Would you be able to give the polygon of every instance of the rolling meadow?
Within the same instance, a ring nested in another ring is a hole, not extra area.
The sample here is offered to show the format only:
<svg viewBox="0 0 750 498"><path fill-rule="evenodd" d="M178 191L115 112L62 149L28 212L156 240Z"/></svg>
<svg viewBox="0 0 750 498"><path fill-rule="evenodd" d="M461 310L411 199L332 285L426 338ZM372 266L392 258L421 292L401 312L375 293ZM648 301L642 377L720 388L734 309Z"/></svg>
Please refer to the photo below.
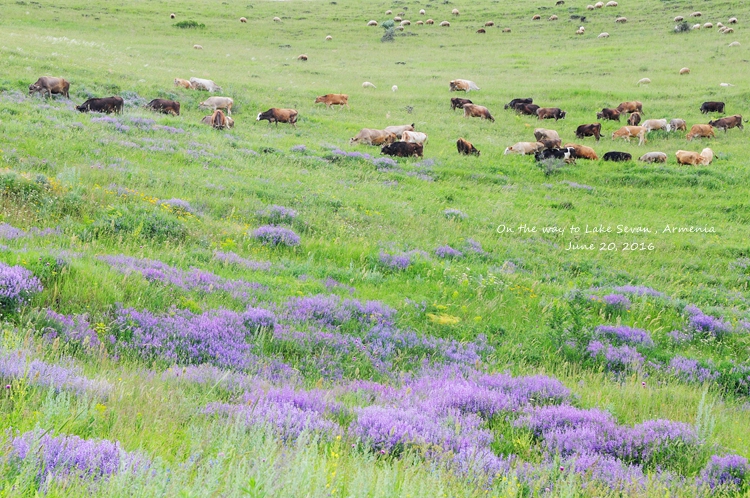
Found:
<svg viewBox="0 0 750 498"><path fill-rule="evenodd" d="M689 127L724 115L700 113L703 101L725 101L727 115L750 116L750 6L738 1L618 0L618 6L588 10L583 0L386 2L301 0L252 2L21 0L4 3L0 16L0 391L0 496L287 497L750 496L750 165L747 130L716 131L716 138L686 141L686 131L650 132L644 145L610 139L623 122L602 121L602 139L575 139L577 125L597 122L596 113L625 101L642 101L645 118L682 118ZM556 129L565 143L587 144L598 152L667 153L667 163L589 161L537 164L532 156L503 154L507 146L533 139L535 127ZM361 129L410 124L429 136L422 158L388 158L376 147L349 144ZM234 129L217 130L200 122L210 111L198 107L211 94L232 97ZM503 108L512 98L524 98L568 112L562 121L542 121ZM74 107L89 98L115 95L126 101L123 114L79 113ZM70 98L28 94L39 76L61 76L70 82ZM496 121L469 119L450 107L450 97L468 98L490 110ZM297 127L256 121L257 114L273 107L299 110ZM706 166L677 165L675 151L713 149L714 161ZM216 94L174 86L174 78L209 78L223 88ZM143 106L157 97L181 102L180 116L153 113ZM313 100L326 93L348 93L350 108L327 108ZM448 82L460 78L476 81L480 91L451 93ZM455 149L459 136L474 144L481 156L461 156ZM675 32L675 16L714 27ZM401 13L412 24L395 30L388 21ZM735 16L732 34L716 31Z"/></svg>

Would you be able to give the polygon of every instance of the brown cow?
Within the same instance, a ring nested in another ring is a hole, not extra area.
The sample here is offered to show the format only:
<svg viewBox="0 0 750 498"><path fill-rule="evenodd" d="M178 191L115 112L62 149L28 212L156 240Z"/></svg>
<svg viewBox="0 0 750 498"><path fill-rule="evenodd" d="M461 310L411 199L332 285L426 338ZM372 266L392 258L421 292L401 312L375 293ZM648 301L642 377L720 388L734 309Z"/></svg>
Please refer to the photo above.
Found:
<svg viewBox="0 0 750 498"><path fill-rule="evenodd" d="M615 131L612 135L612 139L623 138L629 142L631 138L635 137L639 138L639 145L643 145L646 141L645 136L649 129L639 126L625 126Z"/></svg>
<svg viewBox="0 0 750 498"><path fill-rule="evenodd" d="M69 91L70 83L61 77L52 77L44 76L39 78L35 83L29 86L29 96L37 92L41 92L51 98L51 94L60 94L69 99Z"/></svg>
<svg viewBox="0 0 750 498"><path fill-rule="evenodd" d="M348 101L348 95L344 94L325 94L327 95L319 96L316 98L314 103L324 103L328 109L333 105L345 106L349 108Z"/></svg>
<svg viewBox="0 0 750 498"><path fill-rule="evenodd" d="M277 127L279 122L288 123L296 128L296 124L298 116L298 111L291 109L286 109L272 108L264 112L259 113L255 121L268 120L270 125L272 123L276 123Z"/></svg>
<svg viewBox="0 0 750 498"><path fill-rule="evenodd" d="M205 116L201 121L202 123L210 125L215 128L220 130L227 128L231 128L234 126L234 122L232 118L225 115L221 110L217 109L211 114L213 115Z"/></svg>
<svg viewBox="0 0 750 498"><path fill-rule="evenodd" d="M457 108L462 109L465 104L473 104L473 103L470 99L456 98L451 98L451 109L454 110Z"/></svg>
<svg viewBox="0 0 750 498"><path fill-rule="evenodd" d="M464 110L464 117L478 117L484 119L488 119L494 122L495 120L494 118L486 107L481 106L474 104L465 104L463 108Z"/></svg>
<svg viewBox="0 0 750 498"><path fill-rule="evenodd" d="M697 152L680 150L675 153L679 165L707 165L711 163L713 159L713 151L709 148L705 148L699 155Z"/></svg>
<svg viewBox="0 0 750 498"><path fill-rule="evenodd" d="M730 116L711 121L710 120L708 124L720 130L722 129L726 132L728 129L736 127L744 131L744 128L742 122L742 115L733 115L735 116Z"/></svg>
<svg viewBox="0 0 750 498"><path fill-rule="evenodd" d="M527 115L537 115L537 110L541 107L535 104L518 104L514 107L517 113Z"/></svg>
<svg viewBox="0 0 750 498"><path fill-rule="evenodd" d="M707 124L697 124L692 126L690 132L686 135L687 140L691 140L694 138L710 138L715 137L714 131L712 126Z"/></svg>
<svg viewBox="0 0 750 498"><path fill-rule="evenodd" d="M176 116L180 116L180 103L175 101L164 99L155 99L144 106L158 112L166 114L171 114Z"/></svg>
<svg viewBox="0 0 750 498"><path fill-rule="evenodd" d="M622 102L616 109L621 113L629 113L638 112L643 114L642 103L638 101L631 101L629 102Z"/></svg>
<svg viewBox="0 0 750 498"><path fill-rule="evenodd" d="M565 119L566 113L559 108L539 108L536 112L538 119L555 119L556 122L559 119Z"/></svg>
<svg viewBox="0 0 750 498"><path fill-rule="evenodd" d="M480 156L480 151L475 148L472 144L463 138L459 138L457 142L457 149L459 154L468 155L475 155Z"/></svg>
<svg viewBox="0 0 750 498"><path fill-rule="evenodd" d="M616 109L607 108L603 108L601 112L597 113L597 119L620 121L620 112Z"/></svg>
<svg viewBox="0 0 750 498"><path fill-rule="evenodd" d="M637 112L633 112L628 118L628 124L632 126L636 126L640 124L641 118L641 114Z"/></svg>
<svg viewBox="0 0 750 498"><path fill-rule="evenodd" d="M473 81L461 79L456 79L449 82L450 91L461 91L468 92L472 90L480 90L478 86Z"/></svg>
<svg viewBox="0 0 750 498"><path fill-rule="evenodd" d="M582 139L588 136L593 136L596 138L596 142L600 140L601 128L601 123L595 123L591 124L580 125L577 129L576 132L576 137Z"/></svg>
<svg viewBox="0 0 750 498"><path fill-rule="evenodd" d="M85 112L122 113L124 101L120 96L113 96L112 97L100 98L93 98L89 99L79 106L75 108L80 112Z"/></svg>
<svg viewBox="0 0 750 498"><path fill-rule="evenodd" d="M565 145L565 148L573 148L576 154L576 158L591 160L598 160L598 156L593 148L587 146L571 143Z"/></svg>

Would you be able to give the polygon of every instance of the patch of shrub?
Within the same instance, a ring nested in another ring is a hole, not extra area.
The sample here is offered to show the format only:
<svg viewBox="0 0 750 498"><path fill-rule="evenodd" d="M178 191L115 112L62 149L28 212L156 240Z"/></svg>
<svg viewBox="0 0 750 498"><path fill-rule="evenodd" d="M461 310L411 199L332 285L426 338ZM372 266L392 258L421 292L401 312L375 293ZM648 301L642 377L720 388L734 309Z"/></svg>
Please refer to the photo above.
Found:
<svg viewBox="0 0 750 498"><path fill-rule="evenodd" d="M674 31L676 33L682 33L691 31L691 26L687 23L689 22L683 22L675 26Z"/></svg>
<svg viewBox="0 0 750 498"><path fill-rule="evenodd" d="M103 236L130 236L159 241L183 241L188 235L187 227L181 222L168 213L158 210L150 210L142 207L114 206L98 218L86 232L82 238L86 239L97 238Z"/></svg>
<svg viewBox="0 0 750 498"><path fill-rule="evenodd" d="M172 26L183 29L203 29L206 27L205 24L192 20L188 20L184 21L180 21Z"/></svg>

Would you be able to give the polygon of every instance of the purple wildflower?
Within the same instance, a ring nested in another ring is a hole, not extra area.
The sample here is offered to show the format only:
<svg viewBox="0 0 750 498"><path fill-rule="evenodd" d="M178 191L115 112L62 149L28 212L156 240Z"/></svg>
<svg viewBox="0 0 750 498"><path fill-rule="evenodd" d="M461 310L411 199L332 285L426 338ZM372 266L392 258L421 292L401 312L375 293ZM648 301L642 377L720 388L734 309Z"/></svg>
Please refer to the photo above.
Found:
<svg viewBox="0 0 750 498"><path fill-rule="evenodd" d="M296 246L300 244L300 237L290 229L267 224L266 226L262 226L253 231L252 236L260 241L265 245L277 246L282 245L290 247Z"/></svg>
<svg viewBox="0 0 750 498"><path fill-rule="evenodd" d="M613 290L617 292L633 294L640 296L644 296L665 297L665 294L648 287L644 286L639 286L627 285L625 286L613 287Z"/></svg>
<svg viewBox="0 0 750 498"><path fill-rule="evenodd" d="M647 331L640 329L623 326L598 326L594 332L594 337L608 339L617 344L623 344L638 345L646 347L653 347L654 343Z"/></svg>
<svg viewBox="0 0 750 498"><path fill-rule="evenodd" d="M689 305L685 307L685 311L688 315L688 322L691 328L697 332L706 333L714 337L719 338L728 333L732 330L731 326L728 322L724 322L714 316L703 313L700 309L693 305Z"/></svg>
<svg viewBox="0 0 750 498"><path fill-rule="evenodd" d="M458 209L448 208L443 211L443 214L446 218L458 221L462 220L467 218L467 215Z"/></svg>
<svg viewBox="0 0 750 498"><path fill-rule="evenodd" d="M670 361L668 371L675 376L687 382L693 382L702 383L715 380L719 377L720 373L709 368L702 367L697 360L690 359L680 356L675 356Z"/></svg>
<svg viewBox="0 0 750 498"><path fill-rule="evenodd" d="M688 342L692 339L692 335L678 330L675 330L665 334L670 338L677 344L682 344Z"/></svg>
<svg viewBox="0 0 750 498"><path fill-rule="evenodd" d="M9 224L5 223L0 223L0 238L8 240L12 240L25 237L28 235L24 230L14 227Z"/></svg>
<svg viewBox="0 0 750 498"><path fill-rule="evenodd" d="M398 163L394 159L387 157L380 157L373 159L373 163L379 171L386 171L390 169L398 167Z"/></svg>
<svg viewBox="0 0 750 498"><path fill-rule="evenodd" d="M268 262L260 262L244 258L233 252L226 252L216 251L212 257L217 260L227 264L233 264L245 267L245 268L256 271L264 271L270 269L272 263Z"/></svg>
<svg viewBox="0 0 750 498"><path fill-rule="evenodd" d="M448 259L448 258L457 259L463 258L464 254L462 252L455 249L448 245L440 246L435 249L435 253L439 258Z"/></svg>
<svg viewBox="0 0 750 498"><path fill-rule="evenodd" d="M395 254L389 254L381 251L379 255L379 260L380 264L388 268L393 269L402 270L407 268L413 263L410 257L407 253Z"/></svg>
<svg viewBox="0 0 750 498"><path fill-rule="evenodd" d="M729 455L723 456L713 455L702 471L697 481L698 484L708 486L712 491L718 489L731 493L739 493L742 488L750 469L747 459L739 455Z"/></svg>
<svg viewBox="0 0 750 498"><path fill-rule="evenodd" d="M182 199L176 198L171 199L159 201L160 204L169 208L173 211L179 214L182 213L186 213L195 214L195 209L191 206L189 202Z"/></svg>
<svg viewBox="0 0 750 498"><path fill-rule="evenodd" d="M611 310L616 311L624 311L629 310L631 306L631 302L626 296L619 294L608 294L603 297L602 300L607 307Z"/></svg>
<svg viewBox="0 0 750 498"><path fill-rule="evenodd" d="M87 314L79 315L62 315L48 308L43 318L45 326L42 330L45 338L52 340L60 337L66 342L72 342L86 348L97 349L101 343L95 331L90 327Z"/></svg>
<svg viewBox="0 0 750 498"><path fill-rule="evenodd" d="M363 303L355 299L342 299L335 295L318 295L314 296L291 298L284 304L289 318L296 321L314 321L322 325L339 326L349 321L354 320L363 324L392 324L396 311L392 308L378 301L368 301Z"/></svg>
<svg viewBox="0 0 750 498"><path fill-rule="evenodd" d="M184 133L184 129L172 127L170 126L159 125L155 125L151 128L155 131L163 131L167 132L171 134L179 134Z"/></svg>
<svg viewBox="0 0 750 498"><path fill-rule="evenodd" d="M467 238L464 247L467 252L483 256L486 256L488 253L484 251L480 242L471 238Z"/></svg>
<svg viewBox="0 0 750 498"><path fill-rule="evenodd" d="M42 291L43 288L39 279L34 276L32 272L20 266L10 266L4 263L0 262L0 309L15 309L28 302L32 295Z"/></svg>
<svg viewBox="0 0 750 498"><path fill-rule="evenodd" d="M579 184L575 182L564 180L565 181L561 181L561 183L566 184L570 187L573 188L586 190L591 191L595 188L584 184Z"/></svg>
<svg viewBox="0 0 750 498"><path fill-rule="evenodd" d="M307 150L306 146L301 144L301 145L292 146L290 150L293 152L298 152L303 153L307 152Z"/></svg>
<svg viewBox="0 0 750 498"><path fill-rule="evenodd" d="M256 212L260 218L264 219L273 224L282 223L291 223L297 216L297 212L293 209L278 205L269 205L264 210Z"/></svg>
<svg viewBox="0 0 750 498"><path fill-rule="evenodd" d="M628 345L616 346L609 344L604 344L599 341L591 341L588 346L587 349L591 357L596 358L603 356L607 363L608 369L612 371L616 371L632 369L640 369L645 361L644 357L634 348Z"/></svg>

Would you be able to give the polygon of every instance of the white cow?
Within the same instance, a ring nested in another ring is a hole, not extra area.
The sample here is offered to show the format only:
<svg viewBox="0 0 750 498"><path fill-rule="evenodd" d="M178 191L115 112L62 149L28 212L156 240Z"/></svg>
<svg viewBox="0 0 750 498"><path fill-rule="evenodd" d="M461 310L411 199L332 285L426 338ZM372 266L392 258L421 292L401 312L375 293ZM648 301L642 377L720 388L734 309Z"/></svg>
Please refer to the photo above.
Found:
<svg viewBox="0 0 750 498"><path fill-rule="evenodd" d="M215 97L210 97L203 102L200 103L199 108L208 108L213 110L220 109L226 109L227 115L231 115L231 109L233 105L233 99L228 97L224 97L214 96Z"/></svg>
<svg viewBox="0 0 750 498"><path fill-rule="evenodd" d="M217 84L211 80L199 78L192 77L189 81L190 81L192 88L196 90L202 90L212 92L219 92L223 90Z"/></svg>
<svg viewBox="0 0 750 498"><path fill-rule="evenodd" d="M669 122L665 119L649 119L640 124L642 127L646 128L648 132L656 130L663 130L668 132L671 131L671 126Z"/></svg>
<svg viewBox="0 0 750 498"><path fill-rule="evenodd" d="M424 145L428 139L428 136L424 133L412 131L403 131L401 138L403 142L420 144Z"/></svg>

